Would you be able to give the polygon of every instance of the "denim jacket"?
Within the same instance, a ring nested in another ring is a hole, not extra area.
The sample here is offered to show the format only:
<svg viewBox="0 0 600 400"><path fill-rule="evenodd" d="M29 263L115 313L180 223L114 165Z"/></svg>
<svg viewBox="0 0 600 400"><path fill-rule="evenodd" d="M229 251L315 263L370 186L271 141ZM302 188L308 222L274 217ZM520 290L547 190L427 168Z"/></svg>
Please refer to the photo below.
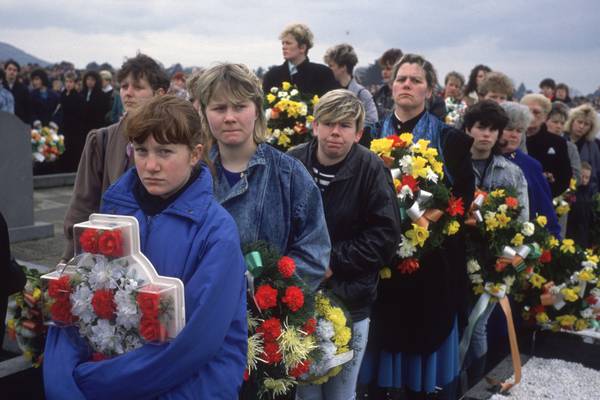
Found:
<svg viewBox="0 0 600 400"><path fill-rule="evenodd" d="M329 263L331 245L327 229L320 192L307 170L299 161L263 143L259 144L240 180L232 188L224 175L218 152L218 147L214 146L211 152L211 159L215 165L217 174L214 185L214 193L217 200L233 217L237 224L242 245L259 240L264 240L277 247L281 254L292 257L296 263L298 274L312 290L316 290L323 278Z"/></svg>

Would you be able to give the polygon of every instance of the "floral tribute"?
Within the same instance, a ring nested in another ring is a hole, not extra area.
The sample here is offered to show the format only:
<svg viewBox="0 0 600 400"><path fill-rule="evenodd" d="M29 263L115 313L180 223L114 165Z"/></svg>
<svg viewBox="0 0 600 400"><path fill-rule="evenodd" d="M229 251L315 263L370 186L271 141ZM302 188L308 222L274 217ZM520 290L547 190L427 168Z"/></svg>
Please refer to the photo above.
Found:
<svg viewBox="0 0 600 400"><path fill-rule="evenodd" d="M447 112L444 121L448 125L456 127L460 124L463 118L466 111L467 107L466 103L462 100L457 99L450 97L445 97L445 104Z"/></svg>
<svg viewBox="0 0 600 400"><path fill-rule="evenodd" d="M257 242L244 248L247 266L248 292L248 343L247 366L244 379L249 382L247 386L256 388L259 398L275 398L286 395L298 384L300 377L308 372L313 362L313 353L317 348L315 333L317 322L314 316L314 298L307 294L305 286L295 273L295 263L292 258L285 256L281 257L270 245L264 242Z"/></svg>
<svg viewBox="0 0 600 400"><path fill-rule="evenodd" d="M570 182L569 186L565 192L559 195L553 199L553 205L556 213L558 217L568 214L571 208L571 205L575 202L576 198L576 180L572 178Z"/></svg>
<svg viewBox="0 0 600 400"><path fill-rule="evenodd" d="M346 362L352 360L354 353L350 346L352 335L352 322L348 312L344 308L338 300L331 294L323 292L318 292L315 299L316 322L315 333L318 347L314 353L314 359L307 374L302 376L302 379L312 384L323 384L340 372Z"/></svg>
<svg viewBox="0 0 600 400"><path fill-rule="evenodd" d="M134 217L128 217L93 214L88 222L75 225L74 230L76 256L65 265L60 265L57 271L41 276L46 283L45 298L45 310L52 323L58 326L76 326L81 336L86 339L92 350L92 360L97 361L119 355L140 347L146 342L164 342L175 337L185 324L183 285L179 279L159 276L152 265L139 251L139 227Z"/></svg>
<svg viewBox="0 0 600 400"><path fill-rule="evenodd" d="M316 95L311 98L302 94L295 85L288 82L283 82L281 87L273 87L265 97L264 108L266 110L267 124L268 129L271 135L269 143L275 147L285 152L289 148L301 143L308 142L311 138L311 124L314 119L312 115L313 107L318 103L319 99Z"/></svg>
<svg viewBox="0 0 600 400"><path fill-rule="evenodd" d="M397 253L399 260L395 270L403 274L412 274L420 268L419 259L423 254L440 247L445 237L455 235L461 227L460 221L465 211L462 199L453 197L449 190L442 182L444 176L443 165L437 150L429 146L430 141L421 139L414 143L412 133L404 133L371 141L370 149L382 158L387 167L391 169L398 200L402 222L402 236ZM382 278L390 277L392 272L391 268L384 268L381 272Z"/></svg>
<svg viewBox="0 0 600 400"><path fill-rule="evenodd" d="M65 150L64 141L64 136L58 133L58 126L52 121L48 127L42 127L38 120L35 122L34 127L31 131L31 141L33 160L37 162L52 161L56 160Z"/></svg>
<svg viewBox="0 0 600 400"><path fill-rule="evenodd" d="M23 291L14 295L10 301L8 309L7 334L10 339L15 340L25 359L30 360L35 368L39 367L43 360L43 354L45 339L47 328L44 324L42 312L42 284L39 271L32 268L23 267L27 280L26 284Z"/></svg>

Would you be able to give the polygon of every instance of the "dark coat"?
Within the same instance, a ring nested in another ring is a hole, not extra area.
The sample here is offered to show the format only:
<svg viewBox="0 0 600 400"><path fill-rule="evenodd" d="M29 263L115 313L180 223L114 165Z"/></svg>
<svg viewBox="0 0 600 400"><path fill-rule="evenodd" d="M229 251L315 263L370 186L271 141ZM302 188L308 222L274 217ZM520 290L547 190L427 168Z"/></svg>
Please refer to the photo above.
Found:
<svg viewBox="0 0 600 400"><path fill-rule="evenodd" d="M42 126L48 126L51 121L55 121L54 117L59 103L59 96L54 91L47 89L43 94L39 89L35 89L29 94L30 114L30 118L29 123L32 123L37 120L41 121Z"/></svg>
<svg viewBox="0 0 600 400"><path fill-rule="evenodd" d="M354 323L370 316L370 307L376 297L379 270L384 266L389 265L400 239L400 217L391 176L381 160L373 153L361 146L354 144L344 162L332 181L322 194L324 211L332 246L330 264L333 275L326 281L326 285L340 298L349 310ZM289 154L302 162L312 175L314 156L317 150L317 142L314 138L310 143L303 144L291 150Z"/></svg>
<svg viewBox="0 0 600 400"><path fill-rule="evenodd" d="M544 172L551 172L554 178L554 182L549 182L553 198L561 194L568 188L572 175L572 171L566 143L564 138L548 132L545 124L543 124L538 133L532 136L528 136L526 142L528 154L540 162Z"/></svg>
<svg viewBox="0 0 600 400"><path fill-rule="evenodd" d="M61 132L65 137L65 151L61 157L62 166L63 171L68 172L72 172L76 171L85 143L87 131L84 130L82 116L84 102L81 94L74 90L68 93L65 89L61 94L60 103L63 117L62 120Z"/></svg>
<svg viewBox="0 0 600 400"><path fill-rule="evenodd" d="M25 85L17 81L16 81L11 89L6 81L4 83L4 87L12 93L14 100L14 109L15 113L24 123L28 124L30 123L29 96L29 91Z"/></svg>
<svg viewBox="0 0 600 400"><path fill-rule="evenodd" d="M303 95L317 95L320 97L327 92L341 87L335 79L331 70L326 66L310 62L308 58L297 66L298 72L290 78L288 63L286 60L282 65L271 68L265 75L263 81L263 92L268 93L272 87L278 87L285 81L295 84Z"/></svg>
<svg viewBox="0 0 600 400"><path fill-rule="evenodd" d="M87 90L83 90L82 94L84 102L83 105L83 128L86 134L92 130L103 127L107 125L105 118L105 116L109 110L108 101L107 97L100 89L94 88L91 93L88 101L87 98Z"/></svg>

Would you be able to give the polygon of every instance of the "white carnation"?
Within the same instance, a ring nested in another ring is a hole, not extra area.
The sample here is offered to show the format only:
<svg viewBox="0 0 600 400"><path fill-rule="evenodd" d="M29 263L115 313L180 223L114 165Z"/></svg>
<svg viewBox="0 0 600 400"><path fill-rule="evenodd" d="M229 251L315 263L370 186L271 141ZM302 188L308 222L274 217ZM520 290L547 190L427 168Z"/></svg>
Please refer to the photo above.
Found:
<svg viewBox="0 0 600 400"><path fill-rule="evenodd" d="M131 292L124 290L118 290L115 295L114 299L116 306L116 323L122 326L126 329L131 329L136 327L139 325L140 315L138 312L137 305Z"/></svg>
<svg viewBox="0 0 600 400"><path fill-rule="evenodd" d="M497 210L498 212L506 214L508 210L508 206L506 204L502 204L498 206Z"/></svg>
<svg viewBox="0 0 600 400"><path fill-rule="evenodd" d="M533 235L535 231L535 227L533 223L529 222L524 222L522 227L521 232L524 236L529 236Z"/></svg>
<svg viewBox="0 0 600 400"><path fill-rule="evenodd" d="M398 256L402 258L407 258L413 255L416 251L416 247L410 243L410 241L403 235L397 251Z"/></svg>
<svg viewBox="0 0 600 400"><path fill-rule="evenodd" d="M469 276L472 283L477 284L483 283L483 280L481 274L472 274Z"/></svg>
<svg viewBox="0 0 600 400"><path fill-rule="evenodd" d="M476 259L470 259L467 263L467 267L469 275L470 274L472 274L480 270L481 270L481 268Z"/></svg>
<svg viewBox="0 0 600 400"><path fill-rule="evenodd" d="M70 296L72 307L71 311L73 315L77 316L82 323L88 324L93 321L96 317L91 304L91 300L93 296L93 294L89 287L83 283L78 285L75 290Z"/></svg>
<svg viewBox="0 0 600 400"><path fill-rule="evenodd" d="M329 340L333 337L335 333L334 328L332 322L321 317L318 321L316 330L317 336L320 341L325 341Z"/></svg>
<svg viewBox="0 0 600 400"><path fill-rule="evenodd" d="M122 338L117 334L115 325L111 325L109 320L99 319L96 325L92 326L90 340L96 349L100 352L109 354L114 353L120 354L123 353Z"/></svg>
<svg viewBox="0 0 600 400"><path fill-rule="evenodd" d="M401 200L403 200L408 196L409 198L413 198L413 193L411 189L408 185L403 185L398 196Z"/></svg>
<svg viewBox="0 0 600 400"><path fill-rule="evenodd" d="M108 261L105 257L98 257L95 264L90 272L88 281L92 290L103 289L117 289L117 281L123 277L123 272L124 270L122 266Z"/></svg>
<svg viewBox="0 0 600 400"><path fill-rule="evenodd" d="M427 177L426 175L427 180L428 180L434 183L437 183L439 179L439 176L430 168L428 168L427 171Z"/></svg>

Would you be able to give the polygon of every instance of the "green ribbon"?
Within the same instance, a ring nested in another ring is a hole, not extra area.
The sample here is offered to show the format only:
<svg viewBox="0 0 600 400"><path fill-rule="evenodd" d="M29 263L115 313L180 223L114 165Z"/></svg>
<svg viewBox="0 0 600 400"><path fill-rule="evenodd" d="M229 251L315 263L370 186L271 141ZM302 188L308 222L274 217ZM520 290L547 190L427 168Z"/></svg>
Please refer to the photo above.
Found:
<svg viewBox="0 0 600 400"><path fill-rule="evenodd" d="M401 222L408 218L408 215L406 209L403 207L399 207L400 218Z"/></svg>
<svg viewBox="0 0 600 400"><path fill-rule="evenodd" d="M244 257L248 270L253 277L258 277L262 274L263 270L263 263L261 255L258 251L253 251L247 254Z"/></svg>
<svg viewBox="0 0 600 400"><path fill-rule="evenodd" d="M541 257L542 252L540 246L536 243L534 243L530 245L526 245L531 249L531 251L528 256L527 259L537 259L540 257Z"/></svg>
<svg viewBox="0 0 600 400"><path fill-rule="evenodd" d="M597 330L600 330L600 321L599 321L594 318L590 323L591 327Z"/></svg>

